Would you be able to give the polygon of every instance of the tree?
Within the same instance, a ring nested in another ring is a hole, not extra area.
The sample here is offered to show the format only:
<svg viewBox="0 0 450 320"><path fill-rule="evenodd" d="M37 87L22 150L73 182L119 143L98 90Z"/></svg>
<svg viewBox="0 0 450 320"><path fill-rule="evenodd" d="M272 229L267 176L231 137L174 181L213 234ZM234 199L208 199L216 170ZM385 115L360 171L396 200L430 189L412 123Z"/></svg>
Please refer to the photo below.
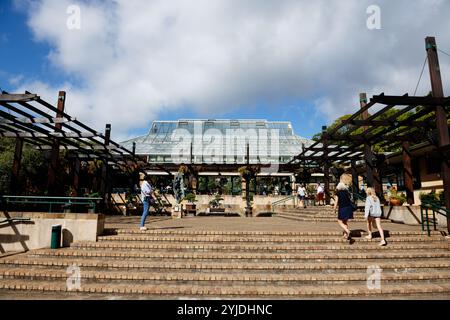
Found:
<svg viewBox="0 0 450 320"><path fill-rule="evenodd" d="M360 135L364 133L364 128L361 126L357 128L352 124L346 124L334 133L343 136L347 134L353 129L356 129L349 136L356 136ZM375 153L392 152L399 151L399 147L386 146L382 146L383 142L372 145ZM400 109L393 108L386 111L382 114L373 119L377 121L386 120L398 113ZM344 121L350 118L352 114L347 114L342 116L337 119L327 128L327 132L330 133L338 126ZM414 111L409 111L404 113L394 120L398 121L404 121L422 110L420 106ZM378 126L372 130L370 134L374 135L383 131L389 127L387 126ZM348 142L344 141L332 141L330 143L342 146L349 145L350 139ZM390 135L401 130L405 129L405 126L402 126L389 131ZM315 141L319 141L321 139L322 133L317 133L311 138ZM423 120L429 118L433 112L429 112L431 113L421 117L417 120ZM358 120L362 120L360 116Z"/></svg>
<svg viewBox="0 0 450 320"><path fill-rule="evenodd" d="M26 143L25 143L23 147L21 162L21 169L19 173L18 186L22 193L29 195L32 194L43 194L46 187L47 179L47 163L43 154L43 153ZM0 138L0 193L5 194L11 193L10 187L12 175L12 167L14 158L15 146L15 140L10 138Z"/></svg>

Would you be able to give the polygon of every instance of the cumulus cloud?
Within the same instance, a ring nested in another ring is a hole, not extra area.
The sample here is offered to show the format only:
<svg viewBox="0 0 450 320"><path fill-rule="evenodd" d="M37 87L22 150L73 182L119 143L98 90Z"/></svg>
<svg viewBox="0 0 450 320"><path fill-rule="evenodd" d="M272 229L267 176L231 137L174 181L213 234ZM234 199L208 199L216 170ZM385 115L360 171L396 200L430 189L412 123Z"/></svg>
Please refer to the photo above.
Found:
<svg viewBox="0 0 450 320"><path fill-rule="evenodd" d="M413 93L425 54L424 37L433 34L442 47L450 48L450 3L444 0L393 1L353 0L346 1L268 0L180 0L162 1L121 0L107 1L43 0L35 1L17 0L17 5L28 12L28 23L37 41L49 42L52 49L47 57L53 65L77 80L62 84L56 88L49 87L44 79L34 83L22 83L23 87L54 96L59 89L68 90L68 107L71 113L93 124L112 123L116 136L125 137L131 128L145 127L162 112L172 111L176 113L179 108L189 108L196 115L215 116L234 109L253 107L262 103L282 108L287 102L310 101L311 108L329 121L344 113L353 111L358 104L358 93L378 94L382 91L391 94ZM368 5L377 4L381 9L381 30L369 30L366 26ZM81 8L81 30L67 29L67 7L74 4ZM442 59L442 71L450 70L450 62ZM420 87L419 94L425 94L429 86Z"/></svg>

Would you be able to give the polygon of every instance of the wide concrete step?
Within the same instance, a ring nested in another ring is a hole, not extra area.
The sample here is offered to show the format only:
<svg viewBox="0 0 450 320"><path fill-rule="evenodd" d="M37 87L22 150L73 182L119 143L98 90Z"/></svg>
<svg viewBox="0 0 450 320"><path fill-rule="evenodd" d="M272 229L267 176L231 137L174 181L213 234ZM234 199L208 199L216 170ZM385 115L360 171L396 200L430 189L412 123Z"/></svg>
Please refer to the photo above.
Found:
<svg viewBox="0 0 450 320"><path fill-rule="evenodd" d="M184 253L174 252L154 251L142 252L106 250L81 250L71 249L53 250L46 249L34 251L27 256L31 257L49 257L57 258L61 257L78 258L99 258L136 260L137 259L168 260L206 260L229 261L243 262L248 261L259 261L290 262L314 260L328 260L326 261L339 260L370 259L394 259L398 260L413 259L417 260L422 259L450 259L450 251L446 250L420 251L392 252L387 251L381 252L366 252L362 251L356 252L347 252L333 251L326 253L322 252L316 253L288 253L284 254L274 253L233 253L201 252Z"/></svg>
<svg viewBox="0 0 450 320"><path fill-rule="evenodd" d="M281 214L291 215L307 217L314 218L336 218L337 216L338 215L334 212L322 213L317 213L298 211L275 211L276 213ZM357 218L364 218L364 213L360 212L354 212L353 215Z"/></svg>
<svg viewBox="0 0 450 320"><path fill-rule="evenodd" d="M156 284L182 284L188 282L193 285L215 286L220 285L268 285L272 284L281 285L288 285L292 286L313 284L317 285L328 284L334 285L348 283L359 284L363 284L367 282L367 272L340 273L328 274L320 273L298 274L294 273L286 274L249 274L237 273L233 274L225 273L195 273L181 272L177 273L163 272L137 272L101 271L83 270L80 274L84 286L87 283L125 283L142 284L142 282ZM30 281L66 281L69 275L65 270L45 268L39 269L30 269L4 268L0 267L0 283L15 279L27 279ZM425 272L420 271L392 272L382 272L381 277L382 283L419 282L426 283L431 281L435 282L448 282L450 279L450 270L436 270L432 272Z"/></svg>
<svg viewBox="0 0 450 320"><path fill-rule="evenodd" d="M319 210L299 209L280 209L275 207L275 211L277 212L290 213L295 213L309 215L322 215L327 216L325 215L333 216L335 215L334 210ZM355 211L354 214L359 214L363 215L363 213L359 211Z"/></svg>
<svg viewBox="0 0 450 320"><path fill-rule="evenodd" d="M328 217L314 217L302 216L297 214L281 213L275 213L274 216L275 217L283 218L288 219L292 219L298 221L319 222L336 222L337 220L337 216L333 217L332 216ZM365 222L366 220L362 217L356 217L350 220L353 222ZM383 222L389 223L393 223L389 220L383 220Z"/></svg>
<svg viewBox="0 0 450 320"><path fill-rule="evenodd" d="M203 236L163 235L157 235L137 234L135 235L122 235L102 236L98 238L98 242L112 241L135 242L172 242L195 243L236 243L257 244L272 243L285 244L308 243L347 243L349 242L341 237L330 236L293 237L264 237L232 236L215 235L207 236ZM447 242L446 238L439 236L424 237L414 236L388 236L387 239L388 243L399 243L403 242L414 243ZM364 243L371 242L374 241L363 238L355 237L355 242Z"/></svg>
<svg viewBox="0 0 450 320"><path fill-rule="evenodd" d="M206 236L214 235L229 236L277 236L281 237L292 236L341 236L343 232L337 231L314 231L310 232L300 231L235 231L213 230L187 230L165 229L156 228L154 229L150 228L146 231L142 231L137 228L119 229L109 228L105 230L104 235L110 235L141 234L148 235L175 235ZM403 236L426 236L427 232L418 230L416 231L389 231L385 230L386 233L390 235ZM431 231L431 235L437 236L441 236L441 232L437 231ZM353 231L353 233L362 233L359 231Z"/></svg>
<svg viewBox="0 0 450 320"><path fill-rule="evenodd" d="M287 261L283 262L278 261L274 262L240 262L182 261L168 261L164 260L158 261L152 259L142 260L133 260L102 258L102 259L73 258L63 257L56 258L40 257L23 257L9 258L0 260L0 265L14 267L29 267L66 268L74 264L82 268L91 268L114 269L121 270L125 269L130 270L145 270L152 272L155 270L200 272L213 272L221 270L228 272L246 272L267 273L298 272L311 272L311 270L336 271L344 271L348 272L356 270L366 269L371 266L375 265L387 270L404 269L418 269L422 268L431 269L446 269L450 268L450 259L404 260L371 259L345 260L341 260L338 262L320 261L292 262Z"/></svg>
<svg viewBox="0 0 450 320"><path fill-rule="evenodd" d="M350 246L347 242L340 244L316 244L280 245L248 245L244 243L238 244L201 244L179 243L164 243L156 244L154 243L109 241L97 242L80 242L71 244L71 248L88 250L95 249L134 250L158 250L184 252L205 251L232 252L275 252L279 253L286 252L294 252L298 251L302 252L331 251L335 251L350 252L362 250L367 251L378 251L382 252L387 251L416 250L439 250L441 249L450 250L450 243L443 242L411 243L391 243L387 246L381 247L376 245L378 240L374 238L372 243L362 243L356 242Z"/></svg>
<svg viewBox="0 0 450 320"><path fill-rule="evenodd" d="M409 284L389 284L383 285L378 289L370 289L365 285L337 285L333 286L325 285L321 286L315 285L303 286L254 285L234 286L194 286L189 284L183 285L126 284L110 284L106 283L90 284L81 285L80 289L73 293L90 293L144 295L159 297L167 296L186 297L255 297L273 298L290 297L310 297L353 296L357 297L366 296L375 296L386 298L387 295L398 296L404 296L422 294L448 294L450 291L450 282L444 283L431 283L418 286ZM31 282L27 280L0 281L0 293L11 290L65 292L69 292L65 281L57 282L35 281Z"/></svg>

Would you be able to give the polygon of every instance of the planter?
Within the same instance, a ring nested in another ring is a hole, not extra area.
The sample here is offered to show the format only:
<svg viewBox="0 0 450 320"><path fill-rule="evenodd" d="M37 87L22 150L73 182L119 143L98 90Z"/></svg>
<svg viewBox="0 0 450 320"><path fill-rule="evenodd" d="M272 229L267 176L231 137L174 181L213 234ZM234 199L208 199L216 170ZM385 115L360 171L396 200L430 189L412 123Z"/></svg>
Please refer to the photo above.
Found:
<svg viewBox="0 0 450 320"><path fill-rule="evenodd" d="M390 205L393 206L402 206L403 203L398 199L390 199Z"/></svg>
<svg viewBox="0 0 450 320"><path fill-rule="evenodd" d="M186 203L186 208L185 210L186 214L193 214L195 217L197 212L196 205L197 204L189 203L187 205Z"/></svg>
<svg viewBox="0 0 450 320"><path fill-rule="evenodd" d="M213 213L223 213L225 212L225 208L210 208L210 212Z"/></svg>

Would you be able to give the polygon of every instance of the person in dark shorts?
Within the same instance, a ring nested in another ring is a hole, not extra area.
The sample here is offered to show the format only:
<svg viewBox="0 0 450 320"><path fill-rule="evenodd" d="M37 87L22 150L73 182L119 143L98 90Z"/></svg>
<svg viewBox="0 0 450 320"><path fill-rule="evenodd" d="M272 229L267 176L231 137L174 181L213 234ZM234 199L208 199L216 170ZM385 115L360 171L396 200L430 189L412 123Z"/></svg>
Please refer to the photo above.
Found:
<svg viewBox="0 0 450 320"><path fill-rule="evenodd" d="M338 223L340 227L344 230L344 236L347 240L351 240L351 231L348 226L348 220L353 219L353 208L350 193L347 186L344 183L340 182L336 188L337 191L335 196L336 198L334 204L334 211L338 213Z"/></svg>

